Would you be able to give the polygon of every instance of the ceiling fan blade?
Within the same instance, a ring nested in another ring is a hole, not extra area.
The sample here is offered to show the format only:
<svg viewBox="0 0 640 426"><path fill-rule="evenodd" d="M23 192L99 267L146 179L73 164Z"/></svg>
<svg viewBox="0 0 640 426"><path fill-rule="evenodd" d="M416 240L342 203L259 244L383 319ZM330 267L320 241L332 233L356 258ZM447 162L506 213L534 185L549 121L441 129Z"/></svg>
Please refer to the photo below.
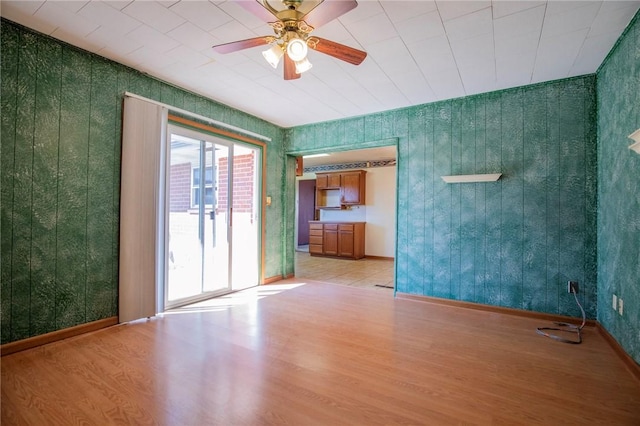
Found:
<svg viewBox="0 0 640 426"><path fill-rule="evenodd" d="M219 53L225 54L234 52L245 49L268 44L272 41L272 37L268 36L258 37L237 41L227 43L213 46L213 50Z"/></svg>
<svg viewBox="0 0 640 426"><path fill-rule="evenodd" d="M353 0L338 0L334 1L325 1L312 10L302 18L307 24L315 28L325 24L343 15L356 7L357 7L357 1Z"/></svg>
<svg viewBox="0 0 640 426"><path fill-rule="evenodd" d="M295 62L291 59L290 59L288 55L285 54L283 57L284 61L284 80L290 80L297 79L301 77L301 74L296 73L296 71Z"/></svg>
<svg viewBox="0 0 640 426"><path fill-rule="evenodd" d="M276 20L278 18L266 8L265 8L260 0L242 0L237 2L239 5L263 21L268 22L273 21L275 16Z"/></svg>
<svg viewBox="0 0 640 426"><path fill-rule="evenodd" d="M315 46L309 45L316 51L326 54L354 65L359 65L366 58L367 54L366 52L335 42L326 39L315 37L319 42Z"/></svg>

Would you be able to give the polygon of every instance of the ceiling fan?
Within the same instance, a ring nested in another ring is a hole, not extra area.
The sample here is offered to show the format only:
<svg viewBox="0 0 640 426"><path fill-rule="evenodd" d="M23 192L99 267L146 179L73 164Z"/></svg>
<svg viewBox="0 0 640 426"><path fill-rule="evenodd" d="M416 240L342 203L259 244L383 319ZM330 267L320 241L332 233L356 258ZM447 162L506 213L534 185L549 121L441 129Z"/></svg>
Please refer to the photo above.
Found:
<svg viewBox="0 0 640 426"><path fill-rule="evenodd" d="M251 0L238 3L252 13L267 22L273 28L275 36L262 36L213 46L214 51L224 54L258 46L271 44L270 48L262 52L268 63L275 68L279 65L280 59L284 57L284 80L290 80L300 78L301 74L312 67L306 56L309 48L355 65L359 65L367 56L366 52L335 42L310 35L314 29L333 20L355 8L358 3L354 0L332 0L325 2L321 0ZM273 21L274 16L277 20Z"/></svg>

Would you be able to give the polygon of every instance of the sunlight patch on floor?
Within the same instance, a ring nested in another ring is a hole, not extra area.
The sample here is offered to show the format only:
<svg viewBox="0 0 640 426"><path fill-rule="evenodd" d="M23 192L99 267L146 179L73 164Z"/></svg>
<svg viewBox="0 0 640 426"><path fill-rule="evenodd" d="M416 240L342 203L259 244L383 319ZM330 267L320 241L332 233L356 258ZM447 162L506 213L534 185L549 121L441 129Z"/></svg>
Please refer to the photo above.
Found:
<svg viewBox="0 0 640 426"><path fill-rule="evenodd" d="M285 284L271 284L258 286L203 301L166 311L161 315L168 315L192 313L212 312L226 310L233 307L256 303L259 300L289 290L305 285L307 283L301 282Z"/></svg>

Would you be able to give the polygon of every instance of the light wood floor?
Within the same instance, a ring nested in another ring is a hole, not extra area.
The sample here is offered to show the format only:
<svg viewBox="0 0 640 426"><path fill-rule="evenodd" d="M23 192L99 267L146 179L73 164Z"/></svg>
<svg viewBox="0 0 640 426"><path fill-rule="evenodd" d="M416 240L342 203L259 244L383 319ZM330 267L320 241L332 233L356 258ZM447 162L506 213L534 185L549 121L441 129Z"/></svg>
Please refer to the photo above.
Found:
<svg viewBox="0 0 640 426"><path fill-rule="evenodd" d="M107 329L1 358L2 425L148 424L171 425L367 425L388 424L439 425L455 424L504 425L640 425L640 386L595 328L585 329L583 345L562 344L535 334L535 327L549 324L534 319L393 298L384 292L291 279L282 284L265 286L217 299L153 319Z"/></svg>

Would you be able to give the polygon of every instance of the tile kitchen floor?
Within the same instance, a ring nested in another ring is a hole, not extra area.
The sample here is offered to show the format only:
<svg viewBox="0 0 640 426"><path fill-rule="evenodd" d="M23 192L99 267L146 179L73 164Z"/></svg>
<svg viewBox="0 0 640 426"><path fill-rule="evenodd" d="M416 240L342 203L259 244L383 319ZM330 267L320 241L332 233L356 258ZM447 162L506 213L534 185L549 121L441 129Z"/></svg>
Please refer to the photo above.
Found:
<svg viewBox="0 0 640 426"><path fill-rule="evenodd" d="M297 278L305 278L335 284L374 289L392 292L394 284L394 259L385 259L365 258L358 260L339 259L311 256L307 252L295 251L295 274Z"/></svg>

